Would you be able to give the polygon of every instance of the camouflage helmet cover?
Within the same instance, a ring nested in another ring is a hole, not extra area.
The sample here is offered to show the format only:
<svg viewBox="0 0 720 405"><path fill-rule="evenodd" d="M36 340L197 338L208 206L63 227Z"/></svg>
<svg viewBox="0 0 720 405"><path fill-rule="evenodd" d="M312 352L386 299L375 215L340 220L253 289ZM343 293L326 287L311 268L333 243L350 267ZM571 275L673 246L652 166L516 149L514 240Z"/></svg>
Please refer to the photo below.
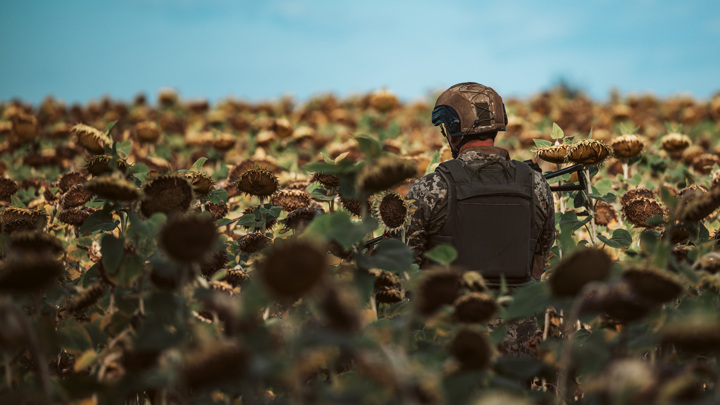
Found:
<svg viewBox="0 0 720 405"><path fill-rule="evenodd" d="M435 108L446 106L455 110L460 120L460 125L453 135L474 134L505 130L507 123L507 117L502 99L492 88L473 82L467 82L454 85L441 94L436 101Z"/></svg>

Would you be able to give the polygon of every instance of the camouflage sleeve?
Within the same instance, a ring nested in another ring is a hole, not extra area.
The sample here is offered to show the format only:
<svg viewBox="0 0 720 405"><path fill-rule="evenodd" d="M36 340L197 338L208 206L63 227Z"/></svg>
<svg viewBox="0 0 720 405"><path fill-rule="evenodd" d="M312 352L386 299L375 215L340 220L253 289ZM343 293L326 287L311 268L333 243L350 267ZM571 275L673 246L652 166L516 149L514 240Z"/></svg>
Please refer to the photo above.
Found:
<svg viewBox="0 0 720 405"><path fill-rule="evenodd" d="M539 244L543 254L546 258L555 242L555 210L554 199L549 185L541 173L534 172L535 193L543 215L544 219L539 239Z"/></svg>
<svg viewBox="0 0 720 405"><path fill-rule="evenodd" d="M423 253L429 249L430 240L430 236L435 233L439 232L442 225L435 220L437 218L442 207L446 207L447 193L447 185L444 179L438 173L431 173L415 181L405 198L408 203L410 212L410 219L405 232L405 241L408 246L412 248L415 254L415 263L420 265L423 260Z"/></svg>

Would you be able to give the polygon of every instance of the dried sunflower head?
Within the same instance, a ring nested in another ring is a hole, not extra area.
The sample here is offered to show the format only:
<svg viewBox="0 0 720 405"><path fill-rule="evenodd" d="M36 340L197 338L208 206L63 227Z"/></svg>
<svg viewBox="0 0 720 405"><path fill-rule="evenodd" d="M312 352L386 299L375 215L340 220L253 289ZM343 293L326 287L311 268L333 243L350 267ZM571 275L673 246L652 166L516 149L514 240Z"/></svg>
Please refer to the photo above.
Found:
<svg viewBox="0 0 720 405"><path fill-rule="evenodd" d="M210 213L214 221L225 217L228 213L229 209L227 204L217 204L209 202L204 203L204 210ZM202 212L201 206L198 205L195 209L196 212Z"/></svg>
<svg viewBox="0 0 720 405"><path fill-rule="evenodd" d="M225 249L221 249L212 253L210 257L204 259L200 264L201 268L201 272L205 277L209 278L213 277L211 276L223 268L227 262L227 253Z"/></svg>
<svg viewBox="0 0 720 405"><path fill-rule="evenodd" d="M595 206L595 223L602 226L606 226L613 222L617 222L617 213L615 209L611 204L598 200Z"/></svg>
<svg viewBox="0 0 720 405"><path fill-rule="evenodd" d="M454 304L454 310L453 317L458 321L464 323L480 323L489 321L495 316L498 310L498 306L494 298L486 293L476 292L472 292L457 299Z"/></svg>
<svg viewBox="0 0 720 405"><path fill-rule="evenodd" d="M695 263L694 268L697 270L701 270L706 271L712 274L717 274L720 270L720 252L711 252L704 255Z"/></svg>
<svg viewBox="0 0 720 405"><path fill-rule="evenodd" d="M621 196L620 201L623 207L632 200L639 197L654 198L654 193L652 190L645 188L639 187L637 188L631 189Z"/></svg>
<svg viewBox="0 0 720 405"><path fill-rule="evenodd" d="M713 169L714 165L720 165L720 157L712 154L704 153L697 156L692 160L691 165L693 169L697 172L701 174L709 174Z"/></svg>
<svg viewBox="0 0 720 405"><path fill-rule="evenodd" d="M238 245L240 251L249 254L253 254L259 252L266 247L271 244L271 239L260 232L252 232L245 235L240 241Z"/></svg>
<svg viewBox="0 0 720 405"><path fill-rule="evenodd" d="M237 140L232 134L226 133L222 133L218 135L213 141L212 145L215 150L222 152L226 152L232 149L236 144Z"/></svg>
<svg viewBox="0 0 720 405"><path fill-rule="evenodd" d="M612 149L603 142L595 139L587 139L575 143L571 145L571 149L568 153L568 160L577 163L588 165L600 165L612 155Z"/></svg>
<svg viewBox="0 0 720 405"><path fill-rule="evenodd" d="M238 269L229 269L226 273L225 281L229 283L235 287L238 287L242 285L250 279L250 277L247 273L242 270Z"/></svg>
<svg viewBox="0 0 720 405"><path fill-rule="evenodd" d="M305 207L301 207L289 213L286 218L282 221L287 229L291 229L297 232L303 229L318 215L322 214L324 211L313 208Z"/></svg>
<svg viewBox="0 0 720 405"><path fill-rule="evenodd" d="M200 195L207 195L212 189L215 184L211 177L205 174L196 172L188 172L184 175L190 182L194 192Z"/></svg>
<svg viewBox="0 0 720 405"><path fill-rule="evenodd" d="M140 208L143 215L148 217L157 212L161 212L169 215L183 213L188 210L193 197L192 193L192 189L188 181L176 175L162 175L154 179L143 188L144 196Z"/></svg>
<svg viewBox="0 0 720 405"><path fill-rule="evenodd" d="M139 199L142 195L140 190L132 183L125 179L125 176L118 173L111 175L99 176L95 177L84 184L85 189L105 199L119 201L133 201Z"/></svg>
<svg viewBox="0 0 720 405"><path fill-rule="evenodd" d="M279 297L294 299L301 297L319 283L326 271L327 263L327 257L323 249L312 241L300 239L284 239L273 244L268 250L266 256L258 266L259 275L264 284L270 292Z"/></svg>
<svg viewBox="0 0 720 405"><path fill-rule="evenodd" d="M467 328L463 328L453 337L449 343L448 349L452 356L460 365L461 370L467 371L470 370L480 370L488 367L491 363L494 356L494 352L486 334Z"/></svg>
<svg viewBox="0 0 720 405"><path fill-rule="evenodd" d="M696 191L693 195L682 199L680 204L678 204L678 218L682 221L688 222L691 221L699 221L711 215L720 205L720 187L712 187L709 191L700 193Z"/></svg>
<svg viewBox="0 0 720 405"><path fill-rule="evenodd" d="M321 310L327 319L330 328L342 332L350 333L359 329L361 322L361 318L356 296L351 289L335 287L326 289L319 301L319 305Z"/></svg>
<svg viewBox="0 0 720 405"><path fill-rule="evenodd" d="M369 99L369 103L372 107L378 111L383 113L388 112L392 110L400 104L398 99L396 95L391 91L386 89L375 90L370 96Z"/></svg>
<svg viewBox="0 0 720 405"><path fill-rule="evenodd" d="M142 121L135 124L134 129L135 135L141 142L148 143L156 143L161 135L161 128L153 121Z"/></svg>
<svg viewBox="0 0 720 405"><path fill-rule="evenodd" d="M40 253L57 254L63 252L64 248L62 243L58 238L46 232L33 230L31 231L23 231L14 233L10 242L10 248L15 251L23 251L29 253Z"/></svg>
<svg viewBox="0 0 720 405"><path fill-rule="evenodd" d="M427 316L431 315L438 310L444 305L449 305L453 304L460 294L461 282L461 277L459 272L452 270L440 269L442 270L429 270L424 273L417 287L417 308L421 314Z"/></svg>
<svg viewBox="0 0 720 405"><path fill-rule="evenodd" d="M95 176L113 172L114 169L110 166L111 156L109 155L96 155L86 161L86 168L91 175ZM117 169L124 173L129 166L126 159L117 159Z"/></svg>
<svg viewBox="0 0 720 405"><path fill-rule="evenodd" d="M667 211L658 201L653 198L643 197L639 197L632 199L623 205L623 213L627 221L638 227L651 227L656 226L647 224L648 219L654 216L660 216L666 219L667 215Z"/></svg>
<svg viewBox="0 0 720 405"><path fill-rule="evenodd" d="M112 144L112 140L104 133L93 127L83 124L78 124L72 127L71 132L76 136L78 143L88 150L90 152L97 155L99 154L103 154L105 150L105 146Z"/></svg>
<svg viewBox="0 0 720 405"><path fill-rule="evenodd" d="M314 174L311 180L313 182L318 182L322 184L326 189L333 189L339 187L340 183L340 178L336 175L320 173L314 173Z"/></svg>
<svg viewBox="0 0 720 405"><path fill-rule="evenodd" d="M369 162L360 172L357 177L357 186L359 190L367 195L369 195L390 189L401 183L408 178L416 177L417 172L414 162L409 159L400 158L395 156L383 156L373 162Z"/></svg>
<svg viewBox="0 0 720 405"><path fill-rule="evenodd" d="M177 217L169 221L165 225L162 229L159 236L159 244L167 253L172 258L181 262L195 262L200 261L210 253L215 244L218 239L218 235L214 221L209 217L202 215L189 215L182 217Z"/></svg>
<svg viewBox="0 0 720 405"><path fill-rule="evenodd" d="M661 138L661 148L668 152L680 152L689 146L692 142L690 138L686 135L681 134L677 133L671 133L666 135Z"/></svg>
<svg viewBox="0 0 720 405"><path fill-rule="evenodd" d="M5 201L10 201L12 195L14 195L19 189L18 183L10 178L4 177L0 177L0 200Z"/></svg>
<svg viewBox="0 0 720 405"><path fill-rule="evenodd" d="M626 134L613 139L610 145L614 155L619 158L628 159L636 156L641 153L644 147L644 142L640 136L633 134Z"/></svg>
<svg viewBox="0 0 720 405"><path fill-rule="evenodd" d="M623 272L622 276L623 280L629 284L634 292L646 299L657 303L661 303L670 301L678 297L683 292L683 287L679 280L672 274L656 268L642 267L631 267Z"/></svg>
<svg viewBox="0 0 720 405"><path fill-rule="evenodd" d="M0 213L0 219L3 224L7 224L14 220L22 219L30 221L37 227L43 227L47 221L47 214L38 210L26 208L9 206L3 209Z"/></svg>
<svg viewBox="0 0 720 405"><path fill-rule="evenodd" d="M672 345L681 350L693 353L712 353L717 352L720 348L720 321L714 316L698 314L679 318L665 324L658 332L659 339L663 345Z"/></svg>
<svg viewBox="0 0 720 405"><path fill-rule="evenodd" d="M407 223L409 209L408 205L404 199L397 192L391 191L382 194L379 198L375 200L374 207L375 216L378 218L381 224L387 231L394 232L400 230Z"/></svg>
<svg viewBox="0 0 720 405"><path fill-rule="evenodd" d="M695 158L705 153L706 150L700 145L692 145L682 151L682 159L686 164L690 165Z"/></svg>
<svg viewBox="0 0 720 405"><path fill-rule="evenodd" d="M242 192L262 198L272 195L278 188L279 183L277 177L269 171L264 169L251 169L240 175L240 176L236 184L237 188Z"/></svg>
<svg viewBox="0 0 720 405"><path fill-rule="evenodd" d="M33 252L19 255L11 255L0 264L0 291L22 293L36 291L50 284L60 276L64 272L64 267L62 263L55 260L50 256Z"/></svg>
<svg viewBox="0 0 720 405"><path fill-rule="evenodd" d="M553 295L560 297L571 297L577 295L587 283L604 280L609 276L613 261L609 255L601 249L585 247L573 251L570 255L563 257L563 260L559 263L550 276L550 287Z"/></svg>
<svg viewBox="0 0 720 405"><path fill-rule="evenodd" d="M11 235L17 232L30 231L36 230L41 226L33 220L25 218L19 218L17 219L13 219L9 221L2 224L2 231L6 234Z"/></svg>
<svg viewBox="0 0 720 405"><path fill-rule="evenodd" d="M71 208L60 211L58 214L58 220L66 224L79 227L82 226L85 221L90 215L93 212L86 208Z"/></svg>
<svg viewBox="0 0 720 405"><path fill-rule="evenodd" d="M537 157L543 160L551 163L560 164L564 163L566 160L570 149L570 145L563 143L559 143L554 145L542 147L537 149L536 152Z"/></svg>
<svg viewBox="0 0 720 405"><path fill-rule="evenodd" d="M362 217L362 209L360 201L356 199L346 198L341 195L338 195L338 199L343 208L344 208L352 214L358 217ZM370 207L370 203L368 201L366 205L366 211Z"/></svg>
<svg viewBox="0 0 720 405"><path fill-rule="evenodd" d="M305 208L309 206L311 202L310 194L306 190L288 189L284 189L276 192L272 195L270 201L273 206L281 206L285 211L290 212L294 211L300 208Z"/></svg>
<svg viewBox="0 0 720 405"><path fill-rule="evenodd" d="M66 312L80 312L92 306L99 301L99 299L105 294L105 287L101 284L94 284L85 288L71 299L66 306Z"/></svg>
<svg viewBox="0 0 720 405"><path fill-rule="evenodd" d="M84 205L86 203L92 199L93 195L91 191L87 190L83 184L78 184L73 186L65 193L61 197L59 202L61 207L64 209L67 209Z"/></svg>
<svg viewBox="0 0 720 405"><path fill-rule="evenodd" d="M14 116L12 120L12 130L15 135L22 142L31 142L35 140L39 131L38 121L33 115L21 113Z"/></svg>
<svg viewBox="0 0 720 405"><path fill-rule="evenodd" d="M58 186L61 192L65 193L73 186L79 184L84 184L88 180L86 175L78 171L72 171L64 174L60 177L58 182Z"/></svg>

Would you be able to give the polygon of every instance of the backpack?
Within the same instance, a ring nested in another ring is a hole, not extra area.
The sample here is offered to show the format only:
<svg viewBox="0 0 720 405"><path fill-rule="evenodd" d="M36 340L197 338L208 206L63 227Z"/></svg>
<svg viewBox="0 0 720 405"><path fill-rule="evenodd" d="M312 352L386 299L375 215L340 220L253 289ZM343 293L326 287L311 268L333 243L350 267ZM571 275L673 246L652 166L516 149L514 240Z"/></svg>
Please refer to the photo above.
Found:
<svg viewBox="0 0 720 405"><path fill-rule="evenodd" d="M503 159L486 162L474 169L456 158L440 164L436 170L446 182L448 187L448 211L445 222L439 234L431 235L430 248L447 242L457 250L458 258L452 263L468 271L476 271L484 277L488 285L498 286L503 276L509 286L524 285L531 281L532 262L540 231L535 225L535 198L532 181L532 169L524 162L514 161L514 168L510 161Z"/></svg>

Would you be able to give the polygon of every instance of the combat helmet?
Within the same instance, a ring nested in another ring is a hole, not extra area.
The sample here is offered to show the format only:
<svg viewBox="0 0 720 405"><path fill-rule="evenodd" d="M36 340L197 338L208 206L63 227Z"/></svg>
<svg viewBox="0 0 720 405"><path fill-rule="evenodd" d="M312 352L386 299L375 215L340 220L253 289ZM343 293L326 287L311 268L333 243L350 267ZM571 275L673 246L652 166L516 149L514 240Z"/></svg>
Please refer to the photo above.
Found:
<svg viewBox="0 0 720 405"><path fill-rule="evenodd" d="M434 126L442 125L451 137L473 134L479 134L498 131L505 131L508 119L502 99L492 88L473 82L463 82L449 88L438 97L432 115L432 122Z"/></svg>

